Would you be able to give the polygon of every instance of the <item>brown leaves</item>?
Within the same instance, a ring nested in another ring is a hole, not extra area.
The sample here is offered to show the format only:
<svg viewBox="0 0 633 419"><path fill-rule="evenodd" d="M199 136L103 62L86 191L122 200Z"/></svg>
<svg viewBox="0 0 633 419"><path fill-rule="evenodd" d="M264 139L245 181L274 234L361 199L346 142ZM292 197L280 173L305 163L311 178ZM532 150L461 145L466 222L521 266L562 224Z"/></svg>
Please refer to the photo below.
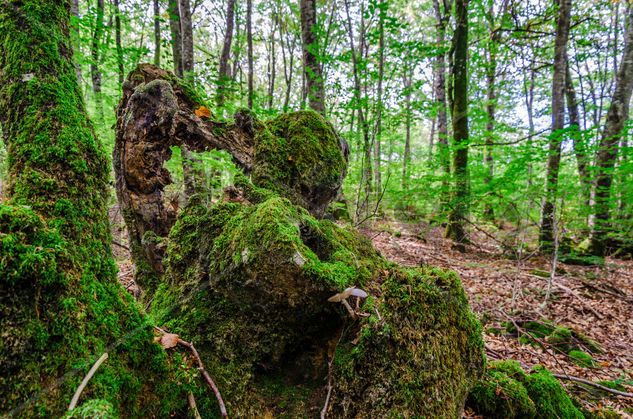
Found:
<svg viewBox="0 0 633 419"><path fill-rule="evenodd" d="M195 115L201 118L211 118L211 111L205 106L199 106L195 111Z"/></svg>

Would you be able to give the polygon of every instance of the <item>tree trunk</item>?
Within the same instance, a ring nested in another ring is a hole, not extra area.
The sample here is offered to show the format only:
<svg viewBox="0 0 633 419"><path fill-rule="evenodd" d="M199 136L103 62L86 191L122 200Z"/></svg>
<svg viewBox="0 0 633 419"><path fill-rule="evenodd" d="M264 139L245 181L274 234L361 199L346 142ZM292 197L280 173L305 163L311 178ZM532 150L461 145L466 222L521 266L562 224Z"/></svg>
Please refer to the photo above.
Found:
<svg viewBox="0 0 633 419"><path fill-rule="evenodd" d="M252 0L247 0L247 14L246 21L247 29L248 69L248 108L251 109L253 108L253 97L254 93L253 88L254 88L253 81L254 76L253 49L252 24Z"/></svg>
<svg viewBox="0 0 633 419"><path fill-rule="evenodd" d="M217 103L220 108L224 105L227 87L230 81L230 76L228 72L229 67L228 64L231 48L233 35L234 21L235 0L227 0L226 17L226 28L221 56L220 56L217 91Z"/></svg>
<svg viewBox="0 0 633 419"><path fill-rule="evenodd" d="M160 16L160 7L159 0L153 0L154 24L154 42L155 46L154 53L154 65L160 68L161 60L161 39Z"/></svg>
<svg viewBox="0 0 633 419"><path fill-rule="evenodd" d="M121 90L125 75L124 64L123 50L121 42L121 19L120 0L114 0L115 16L115 42L116 46L117 66L119 88Z"/></svg>
<svg viewBox="0 0 633 419"><path fill-rule="evenodd" d="M440 210L443 214L448 210L447 206L449 198L449 180L451 175L450 158L450 152L448 140L448 127L447 108L446 85L446 54L444 50L446 26L450 17L451 1L445 0L442 1L443 10L440 6L439 0L433 0L433 4L436 18L436 46L442 50L438 53L435 59L434 72L434 92L437 118L438 154L441 167L444 173L442 180L442 191L440 197Z"/></svg>
<svg viewBox="0 0 633 419"><path fill-rule="evenodd" d="M304 71L306 83L306 91L309 107L319 113L325 115L325 99L324 86L319 58L317 55L319 50L318 43L316 17L316 0L300 0L301 28Z"/></svg>
<svg viewBox="0 0 633 419"><path fill-rule="evenodd" d="M616 78L616 86L611 98L611 103L597 153L595 166L596 170L594 213L594 226L591 236L591 246L593 255L604 256L607 250L606 245L606 237L610 229L611 186L613 181L613 171L618 154L618 146L621 139L625 123L629 116L629 109L633 87L633 7L629 7L628 24L625 36L625 45L622 58Z"/></svg>
<svg viewBox="0 0 633 419"><path fill-rule="evenodd" d="M561 146L563 137L562 133L565 121L565 109L564 105L566 72L567 64L567 46L569 34L571 9L571 0L560 0L559 5L556 32L554 55L554 66L552 88L552 128L549 141L548 161L546 177L545 196L543 206L539 238L541 250L545 252L553 251L557 192L561 153Z"/></svg>
<svg viewBox="0 0 633 419"><path fill-rule="evenodd" d="M384 51L385 47L384 36L384 22L386 10L384 10L386 3L382 0L378 8L379 18L379 38L378 51L379 55L378 60L378 75L376 99L376 116L375 129L373 138L374 148L374 165L375 197L378 206L382 191L381 168L381 152L382 130L383 93L384 65Z"/></svg>
<svg viewBox="0 0 633 419"><path fill-rule="evenodd" d="M76 76L70 33L70 0L21 0L2 3L0 7L0 118L3 139L7 147L9 184L0 207L0 324L3 342L0 346L0 396L3 414L13 417L62 417L67 413L68 403L89 366L106 350L111 356L98 372L103 377L129 377L112 386L90 385L88 398L107 399L113 416L134 415L162 416L160 411L180 410L182 394L175 386L161 386L171 392L158 391L159 374L173 374L165 357L158 358L151 330L116 278L116 268L112 257L108 215L110 196L110 164L102 143L98 138L87 114ZM161 408L148 400L161 400Z"/></svg>
<svg viewBox="0 0 633 419"><path fill-rule="evenodd" d="M455 14L456 26L453 41L454 59L451 73L452 85L452 116L454 151L453 163L454 167L454 187L448 225L445 235L453 240L458 251L465 251L465 245L468 241L468 237L464 227L465 219L469 205L468 201L470 190L468 168L468 143L469 139L468 122L468 6L469 0L456 0L455 7Z"/></svg>
<svg viewBox="0 0 633 419"><path fill-rule="evenodd" d="M99 67L100 59L100 55L101 39L103 35L104 23L104 0L96 0L96 17L91 46L91 73L92 85L95 103L95 107L97 119L101 124L104 122L104 114L102 92L102 75Z"/></svg>
<svg viewBox="0 0 633 419"><path fill-rule="evenodd" d="M270 35L270 46L268 50L269 54L268 65L268 109L271 110L273 109L273 102L275 89L276 73L276 58L275 43L276 45L275 37L277 29L278 19L278 15L276 10L272 10L272 15L270 20L272 25Z"/></svg>
<svg viewBox="0 0 633 419"><path fill-rule="evenodd" d="M181 28L181 20L179 8L179 0L168 0L168 9L170 24L172 50L174 73L179 77L183 77L182 39Z"/></svg>
<svg viewBox="0 0 633 419"><path fill-rule="evenodd" d="M71 9L71 22L74 22L71 33L71 38L73 46L75 53L79 53L81 44L80 39L80 27L79 22L80 18L79 11L79 0L72 0ZM75 59L75 65L77 78L79 87L83 90L82 87L83 81L81 65Z"/></svg>
<svg viewBox="0 0 633 419"><path fill-rule="evenodd" d="M572 137L574 150L576 158L579 177L582 189L582 193L584 197L584 203L588 208L590 204L591 187L591 183L589 170L590 162L588 158L586 149L582 138L582 134L580 130L580 124L579 109L570 69L569 63L567 63L566 70L566 89L565 89L569 119L570 133Z"/></svg>
<svg viewBox="0 0 633 419"><path fill-rule="evenodd" d="M409 175L409 169L411 157L411 148L410 144L411 140L412 110L411 104L412 88L412 82L414 70L413 65L408 69L405 64L404 76L405 100L405 143L403 159L402 178L402 187L403 191L408 191Z"/></svg>
<svg viewBox="0 0 633 419"><path fill-rule="evenodd" d="M194 50L193 31L190 0L178 0L179 8L181 34L182 62L182 68L184 77L189 83L193 84L194 78Z"/></svg>

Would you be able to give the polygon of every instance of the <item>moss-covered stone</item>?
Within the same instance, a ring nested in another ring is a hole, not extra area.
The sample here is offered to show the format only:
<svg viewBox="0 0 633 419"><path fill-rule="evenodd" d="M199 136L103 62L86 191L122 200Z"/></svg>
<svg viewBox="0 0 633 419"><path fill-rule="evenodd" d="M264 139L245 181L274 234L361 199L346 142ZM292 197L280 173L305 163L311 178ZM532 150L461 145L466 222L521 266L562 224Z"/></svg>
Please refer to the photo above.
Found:
<svg viewBox="0 0 633 419"><path fill-rule="evenodd" d="M339 415L379 416L402 411L419 414L453 416L462 408L465 396L481 370L483 357L480 326L470 311L461 285L455 274L437 270L403 270L384 260L366 239L329 221L315 219L308 211L269 191L253 185L246 179L238 177L236 200L226 200L208 209L196 197L181 213L169 237L164 280L152 303L152 314L161 324L195 342L211 374L221 388L231 414L241 416L257 415L264 411L276 414L309 415L323 403L327 361L340 336L348 315L341 305L327 302L328 297L350 286L364 287L372 296L361 310L371 312L374 304L384 318L380 322L375 315L347 328L338 347L331 411ZM365 403L379 393L383 395L383 404ZM210 412L217 412L217 406L202 404ZM351 343L359 336L360 342L355 346ZM294 387L304 390L292 393Z"/></svg>
<svg viewBox="0 0 633 419"><path fill-rule="evenodd" d="M577 418L581 419L585 416L574 404L572 400L560 383L548 370L540 366L534 367L529 375L524 372L517 361L493 361L489 365L485 376L475 387L469 396L468 403L478 414L494 418Z"/></svg>
<svg viewBox="0 0 633 419"><path fill-rule="evenodd" d="M489 364L484 378L478 382L470 394L468 404L479 414L492 418L536 418L536 408L534 403L530 398L523 383L527 377L517 361L494 361Z"/></svg>

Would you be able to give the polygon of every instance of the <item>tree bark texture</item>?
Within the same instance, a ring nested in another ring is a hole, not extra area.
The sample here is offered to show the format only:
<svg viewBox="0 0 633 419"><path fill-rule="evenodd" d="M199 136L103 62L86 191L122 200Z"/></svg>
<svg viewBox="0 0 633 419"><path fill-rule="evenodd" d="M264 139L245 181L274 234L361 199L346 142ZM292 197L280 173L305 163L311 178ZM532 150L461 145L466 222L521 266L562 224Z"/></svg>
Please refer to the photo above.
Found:
<svg viewBox="0 0 633 419"><path fill-rule="evenodd" d="M324 85L321 68L318 55L317 26L316 15L316 0L300 0L301 31L302 37L302 44L304 71L306 83L306 88L308 103L310 108L323 115L325 114L325 100Z"/></svg>

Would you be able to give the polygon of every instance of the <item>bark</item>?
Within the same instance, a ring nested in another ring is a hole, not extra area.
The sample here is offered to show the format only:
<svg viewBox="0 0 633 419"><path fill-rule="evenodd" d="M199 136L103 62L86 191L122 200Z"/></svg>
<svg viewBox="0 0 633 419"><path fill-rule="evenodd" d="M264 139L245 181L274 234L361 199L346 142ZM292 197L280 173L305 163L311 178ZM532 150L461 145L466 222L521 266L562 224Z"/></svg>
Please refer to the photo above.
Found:
<svg viewBox="0 0 633 419"><path fill-rule="evenodd" d="M294 71L294 64L296 39L288 28L288 23L282 21L279 27L280 29L280 35L282 51L282 56L284 68L284 79L286 85L283 108L284 112L287 112L289 107Z"/></svg>
<svg viewBox="0 0 633 419"><path fill-rule="evenodd" d="M253 108L253 98L254 94L253 87L254 89L253 82L254 75L253 70L254 65L253 62L253 47L252 24L252 0L247 0L247 13L246 18L247 34L248 76L248 108L251 109Z"/></svg>
<svg viewBox="0 0 633 419"><path fill-rule="evenodd" d="M595 199L593 211L594 217L594 226L591 236L591 246L593 255L604 256L607 251L607 235L610 230L610 218L611 188L613 180L613 173L618 154L618 145L622 138L625 123L629 116L630 99L633 92L633 7L630 7L627 16L628 25L625 36L625 44L622 58L616 78L616 86L611 98L611 102L597 153L595 166L596 172L595 190L594 195Z"/></svg>
<svg viewBox="0 0 633 419"><path fill-rule="evenodd" d="M179 5L178 0L168 0L168 9L170 25L171 39L174 74L179 77L183 77L182 41Z"/></svg>
<svg viewBox="0 0 633 419"><path fill-rule="evenodd" d="M104 120L104 116L102 90L102 76L99 65L100 63L100 50L104 27L104 0L96 0L96 14L95 25L92 38L91 47L91 63L90 67L91 71L92 86L95 102L97 118L102 124Z"/></svg>
<svg viewBox="0 0 633 419"><path fill-rule="evenodd" d="M230 79L229 68L228 63L231 49L233 34L234 22L235 0L227 0L226 17L226 27L222 51L220 58L218 78L217 97L217 103L220 108L223 106L225 100L226 92Z"/></svg>
<svg viewBox="0 0 633 419"><path fill-rule="evenodd" d="M325 114L325 94L321 66L317 55L319 50L318 46L316 16L316 0L300 0L301 29L304 72L306 83L306 91L309 107L321 114Z"/></svg>
<svg viewBox="0 0 633 419"><path fill-rule="evenodd" d="M433 0L433 4L436 18L436 42L437 46L440 50L435 59L434 70L434 93L436 105L438 146L437 147L440 165L444 173L442 184L442 192L440 198L441 208L441 212L446 212L449 193L449 179L451 175L450 158L450 153L448 141L448 128L446 86L446 53L444 52L446 27L450 18L451 1L443 0L440 7L440 0Z"/></svg>
<svg viewBox="0 0 633 419"><path fill-rule="evenodd" d="M544 203L543 204L539 238L541 250L545 252L552 252L554 244L556 205L559 172L561 156L562 132L565 122L565 85L567 62L567 46L569 35L572 0L560 0L556 29L554 56L554 66L552 88L552 128L549 141L548 157Z"/></svg>
<svg viewBox="0 0 633 419"><path fill-rule="evenodd" d="M123 50L121 42L121 21L120 0L114 0L115 14L115 42L116 46L117 66L119 89L121 89L123 84L125 75L124 64Z"/></svg>
<svg viewBox="0 0 633 419"><path fill-rule="evenodd" d="M469 240L464 226L469 204L468 203L469 198L468 149L469 134L468 125L468 8L469 0L456 0L455 7L455 14L456 26L453 41L453 48L454 52L451 78L452 82L452 117L454 149L453 163L454 167L454 188L446 235L454 241L456 249L460 251L465 251L465 245Z"/></svg>
<svg viewBox="0 0 633 419"><path fill-rule="evenodd" d="M278 21L279 17L277 11L273 9L271 20L272 25L270 35L268 53L269 53L268 66L268 78L269 82L268 87L268 109L271 110L273 109L273 103L275 87L276 75L276 56L275 47L276 43L275 36L277 29Z"/></svg>
<svg viewBox="0 0 633 419"><path fill-rule="evenodd" d="M80 20L79 11L79 0L72 0L71 9L72 22L74 21L71 34L71 38L75 52L80 52L80 35L79 18ZM83 78L82 74L81 65L75 59L75 65L77 78L80 89L83 83Z"/></svg>
<svg viewBox="0 0 633 419"><path fill-rule="evenodd" d="M154 58L153 62L155 66L160 67L161 63L161 39L160 16L160 7L159 0L153 0L154 26L154 43L155 47L154 52Z"/></svg>

